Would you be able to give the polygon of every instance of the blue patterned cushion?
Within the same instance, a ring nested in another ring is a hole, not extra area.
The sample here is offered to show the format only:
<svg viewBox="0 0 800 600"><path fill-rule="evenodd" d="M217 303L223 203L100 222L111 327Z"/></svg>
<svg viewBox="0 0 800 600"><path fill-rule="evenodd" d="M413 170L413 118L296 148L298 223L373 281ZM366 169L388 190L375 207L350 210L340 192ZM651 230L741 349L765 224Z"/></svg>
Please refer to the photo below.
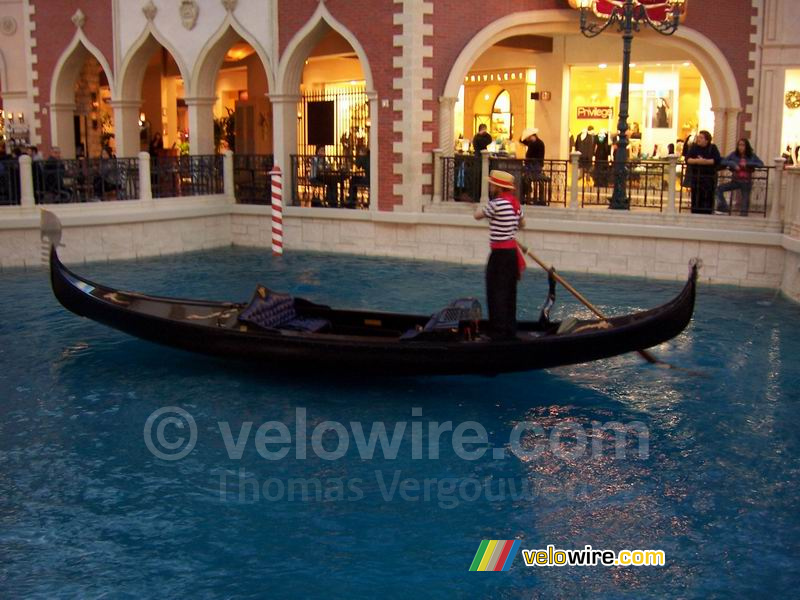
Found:
<svg viewBox="0 0 800 600"><path fill-rule="evenodd" d="M293 297L288 295L270 292L260 285L256 293L248 306L239 314L239 320L257 325L263 328L278 328L282 325L296 318L296 314Z"/></svg>

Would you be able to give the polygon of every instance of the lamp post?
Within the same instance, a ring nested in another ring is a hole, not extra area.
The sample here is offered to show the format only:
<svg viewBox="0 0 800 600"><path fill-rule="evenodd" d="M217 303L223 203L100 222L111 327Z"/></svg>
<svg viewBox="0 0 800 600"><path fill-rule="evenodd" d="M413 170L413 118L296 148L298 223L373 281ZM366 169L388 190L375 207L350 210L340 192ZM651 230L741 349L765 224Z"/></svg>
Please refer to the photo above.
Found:
<svg viewBox="0 0 800 600"><path fill-rule="evenodd" d="M630 202L626 192L626 169L628 138L627 134L628 124L630 66L631 48L634 32L638 32L641 26L648 26L662 35L672 35L678 28L684 0L650 1L640 0L585 0L578 0L577 4L580 10L580 26L582 34L589 38L595 37L616 23L623 39L623 63L618 128L618 140L616 154L614 158L614 189L609 208L617 209L630 209ZM663 10L663 21L652 18L648 11L655 9ZM589 11L602 16L603 20L589 21ZM604 9L602 14L597 11L599 1Z"/></svg>

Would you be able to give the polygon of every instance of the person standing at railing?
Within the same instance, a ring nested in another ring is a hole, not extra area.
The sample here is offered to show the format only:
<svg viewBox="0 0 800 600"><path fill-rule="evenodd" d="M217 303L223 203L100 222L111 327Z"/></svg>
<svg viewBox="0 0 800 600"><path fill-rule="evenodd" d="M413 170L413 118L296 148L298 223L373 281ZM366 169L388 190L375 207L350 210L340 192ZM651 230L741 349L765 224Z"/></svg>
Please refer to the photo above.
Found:
<svg viewBox="0 0 800 600"><path fill-rule="evenodd" d="M740 138L737 143L737 149L726 157L721 164L729 169L733 173L730 181L721 185L717 189L717 199L716 212L728 213L730 208L724 197L724 192L739 190L741 195L740 215L745 217L748 213L752 188L752 175L755 168L763 167L764 163L754 152L749 140L745 138Z"/></svg>
<svg viewBox="0 0 800 600"><path fill-rule="evenodd" d="M492 170L488 176L490 199L486 207L478 207L474 215L475 220L490 219L490 242L491 252L486 271L486 289L488 305L490 334L493 339L516 339L516 313L517 283L525 266L525 260L516 242L516 234L519 228L524 227L524 214L520 204L514 193L515 177L506 171Z"/></svg>
<svg viewBox="0 0 800 600"><path fill-rule="evenodd" d="M546 198L541 183L544 178L543 172L545 157L545 143L538 137L538 128L528 128L523 131L520 142L527 147L524 164L523 193L526 204L531 197L534 204L546 204Z"/></svg>
<svg viewBox="0 0 800 600"><path fill-rule="evenodd" d="M713 214L714 198L716 185L717 169L721 161L721 157L716 145L712 143L712 136L708 131L702 130L697 135L694 143L688 151L686 160L688 171L688 180L691 186L691 212L701 214Z"/></svg>
<svg viewBox="0 0 800 600"><path fill-rule="evenodd" d="M325 155L325 148L322 144L317 147L315 156L311 160L310 165L309 180L312 184L323 186L325 190L325 202L327 206L337 206L337 195L335 175L332 168Z"/></svg>
<svg viewBox="0 0 800 600"><path fill-rule="evenodd" d="M107 147L102 147L98 171L94 176L93 183L94 198L103 200L105 193L112 191L116 191L118 187L117 183L118 177L116 159L112 158L111 150Z"/></svg>

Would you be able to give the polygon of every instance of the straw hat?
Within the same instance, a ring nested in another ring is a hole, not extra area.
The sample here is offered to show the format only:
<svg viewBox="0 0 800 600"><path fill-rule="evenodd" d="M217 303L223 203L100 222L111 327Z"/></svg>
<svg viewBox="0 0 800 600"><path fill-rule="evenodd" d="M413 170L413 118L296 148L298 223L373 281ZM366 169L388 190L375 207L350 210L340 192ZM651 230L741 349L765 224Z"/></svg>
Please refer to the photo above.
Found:
<svg viewBox="0 0 800 600"><path fill-rule="evenodd" d="M500 170L491 170L487 178L489 183L498 187L509 189L514 189L515 185L515 179L513 175L507 172Z"/></svg>
<svg viewBox="0 0 800 600"><path fill-rule="evenodd" d="M538 128L527 128L523 130L523 131L520 139L524 141L525 140L529 138L530 136L539 134L538 133Z"/></svg>

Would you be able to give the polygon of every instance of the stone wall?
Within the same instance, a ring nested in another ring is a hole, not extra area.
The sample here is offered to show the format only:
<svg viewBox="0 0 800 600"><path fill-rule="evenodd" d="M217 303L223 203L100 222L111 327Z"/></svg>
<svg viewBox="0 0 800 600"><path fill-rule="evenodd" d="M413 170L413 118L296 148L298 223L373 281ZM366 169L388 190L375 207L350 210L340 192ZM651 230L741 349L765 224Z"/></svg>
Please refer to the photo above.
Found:
<svg viewBox="0 0 800 600"><path fill-rule="evenodd" d="M701 277L705 282L776 288L781 287L785 269L785 249L769 240L780 241L781 235L766 233L749 243L694 238L713 237L704 230L686 231L682 238L654 238L641 235L556 231L535 220L520 236L541 259L563 271L632 276L662 279L684 279L689 260L698 256L703 262ZM290 208L284 220L284 245L287 251L298 250L328 251L474 264L484 263L489 253L485 223L441 224L442 218L432 218L426 222L379 221L350 218L294 217ZM241 213L237 206L232 218L231 230L234 244L267 248L270 244L270 215L255 212Z"/></svg>
<svg viewBox="0 0 800 600"><path fill-rule="evenodd" d="M186 199L182 206L177 202L169 201L156 203L145 201L117 202L95 206L77 205L47 206L61 218L63 226L61 257L67 264L116 260L163 255L231 245L231 235L229 206L223 197L213 198ZM42 243L40 239L38 211L19 209L14 212L4 210L0 223L0 268L25 267L32 268L42 265Z"/></svg>

